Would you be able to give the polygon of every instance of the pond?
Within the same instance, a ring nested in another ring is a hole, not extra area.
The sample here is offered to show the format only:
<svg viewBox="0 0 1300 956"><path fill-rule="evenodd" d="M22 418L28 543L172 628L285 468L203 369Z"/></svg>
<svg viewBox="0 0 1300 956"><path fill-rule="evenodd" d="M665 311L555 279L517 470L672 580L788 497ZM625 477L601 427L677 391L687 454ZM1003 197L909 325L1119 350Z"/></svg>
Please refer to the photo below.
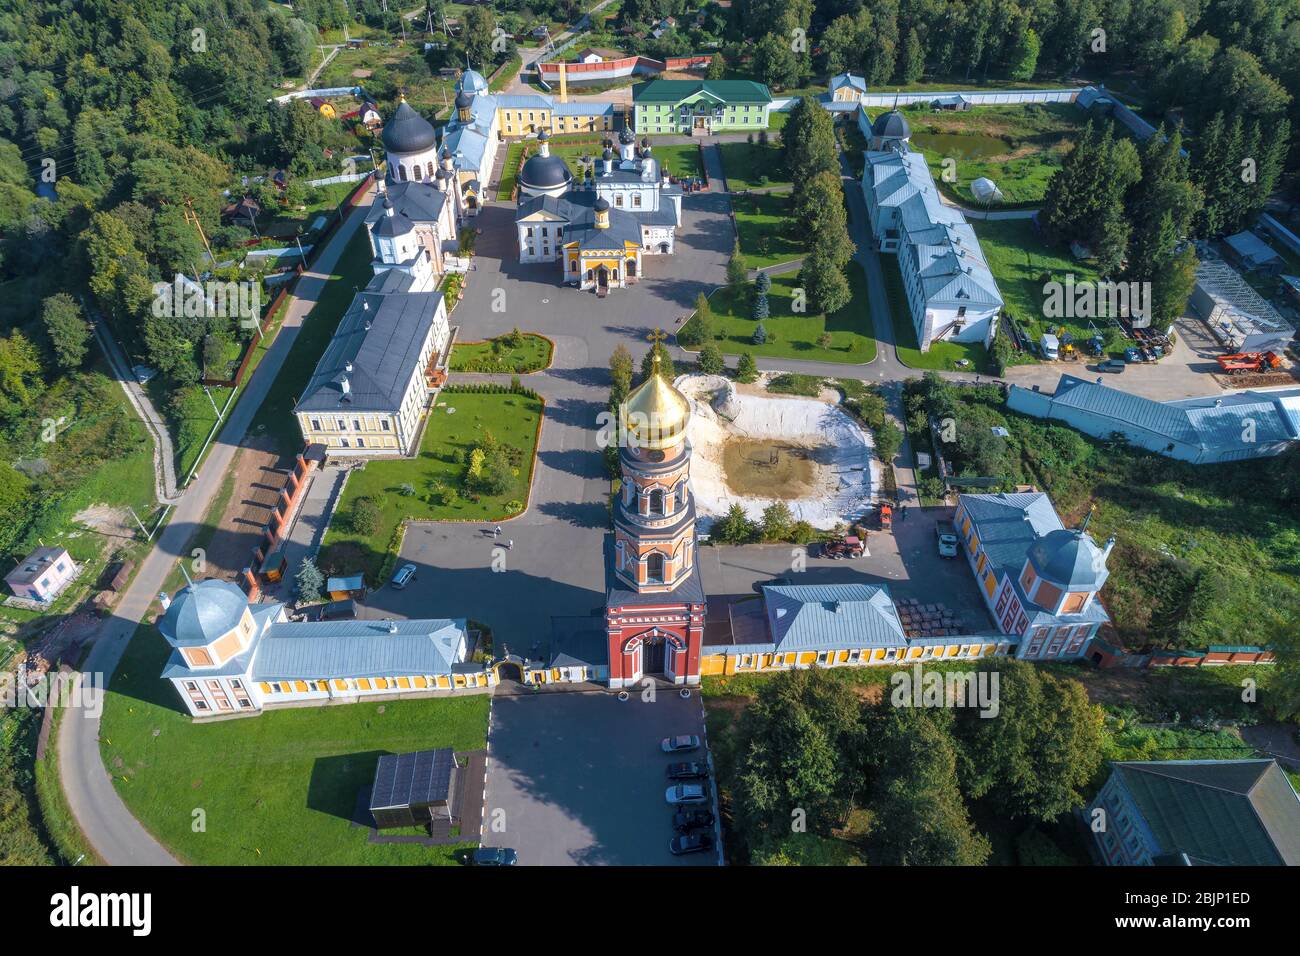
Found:
<svg viewBox="0 0 1300 956"><path fill-rule="evenodd" d="M937 133L919 133L912 134L911 143L914 147L945 157L967 160L976 160L1005 155L1011 152L1011 146L1007 141L993 136L977 134Z"/></svg>

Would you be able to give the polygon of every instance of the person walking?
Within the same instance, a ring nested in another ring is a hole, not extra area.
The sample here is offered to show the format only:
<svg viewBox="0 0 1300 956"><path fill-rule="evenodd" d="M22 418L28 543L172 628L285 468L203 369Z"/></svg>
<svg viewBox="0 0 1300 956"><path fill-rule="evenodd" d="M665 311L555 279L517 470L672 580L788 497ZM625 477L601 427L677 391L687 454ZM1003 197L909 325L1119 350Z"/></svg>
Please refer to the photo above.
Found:
<svg viewBox="0 0 1300 956"><path fill-rule="evenodd" d="M498 524L494 529L493 533L494 539L499 538L502 532L501 528Z"/></svg>
<svg viewBox="0 0 1300 956"><path fill-rule="evenodd" d="M513 540L509 539L506 546L508 550L512 550L513 548Z"/></svg>

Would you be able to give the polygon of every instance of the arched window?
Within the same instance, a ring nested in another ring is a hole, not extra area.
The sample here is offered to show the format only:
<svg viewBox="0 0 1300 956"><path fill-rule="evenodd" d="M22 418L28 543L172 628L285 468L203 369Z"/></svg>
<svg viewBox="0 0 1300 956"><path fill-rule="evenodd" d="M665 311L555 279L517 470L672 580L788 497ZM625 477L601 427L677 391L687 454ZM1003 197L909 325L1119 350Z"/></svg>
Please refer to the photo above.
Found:
<svg viewBox="0 0 1300 956"><path fill-rule="evenodd" d="M576 273L579 269L579 262L575 259L570 261L570 271Z"/></svg>
<svg viewBox="0 0 1300 956"><path fill-rule="evenodd" d="M586 273L586 277L587 281L593 280L594 276L594 271L589 268Z"/></svg>
<svg viewBox="0 0 1300 956"><path fill-rule="evenodd" d="M652 583L663 583L665 565L664 556L656 551L648 555L646 560L647 572L647 582Z"/></svg>
<svg viewBox="0 0 1300 956"><path fill-rule="evenodd" d="M436 173L435 164L432 160L427 163L427 179L431 182L435 177Z"/></svg>
<svg viewBox="0 0 1300 956"><path fill-rule="evenodd" d="M657 515L661 516L665 514L665 504L664 493L662 489L657 488L650 491L649 499L649 513L652 515Z"/></svg>

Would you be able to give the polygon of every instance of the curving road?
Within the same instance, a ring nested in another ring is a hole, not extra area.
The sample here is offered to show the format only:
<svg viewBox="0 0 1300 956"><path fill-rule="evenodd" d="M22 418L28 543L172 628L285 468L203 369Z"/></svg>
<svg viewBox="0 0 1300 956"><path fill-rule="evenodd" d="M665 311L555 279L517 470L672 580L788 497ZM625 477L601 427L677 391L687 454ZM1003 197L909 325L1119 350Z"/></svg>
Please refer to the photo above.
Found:
<svg viewBox="0 0 1300 956"><path fill-rule="evenodd" d="M301 275L277 337L253 375L214 444L205 463L176 506L168 524L147 556L111 618L104 622L81 673L94 675L95 688L86 687L89 707L67 711L60 724L58 739L59 774L71 811L98 857L109 865L176 865L176 860L133 817L117 793L102 762L99 743L100 718L105 688L134 633L147 615L181 555L185 555L193 532L204 522L213 499L230 468L243 436L295 342L303 321L320 296L333 269L369 206L358 204L329 241L311 272Z"/></svg>

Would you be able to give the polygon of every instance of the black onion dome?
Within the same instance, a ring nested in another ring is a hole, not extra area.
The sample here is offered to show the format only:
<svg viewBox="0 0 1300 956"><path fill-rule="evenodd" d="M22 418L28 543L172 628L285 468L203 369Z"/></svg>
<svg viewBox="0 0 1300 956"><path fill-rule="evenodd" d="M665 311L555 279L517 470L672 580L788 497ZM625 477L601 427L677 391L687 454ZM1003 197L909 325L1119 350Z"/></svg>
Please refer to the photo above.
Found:
<svg viewBox="0 0 1300 956"><path fill-rule="evenodd" d="M619 141L623 144L631 144L635 142L635 135L631 130L625 127L620 134Z"/></svg>
<svg viewBox="0 0 1300 956"><path fill-rule="evenodd" d="M520 174L520 183L523 188L550 189L560 186L566 186L572 181L572 175L563 159L557 155L543 156L539 153L533 155L525 162Z"/></svg>
<svg viewBox="0 0 1300 956"><path fill-rule="evenodd" d="M603 197L597 199L594 205L594 209L598 212L604 212L610 210L610 203Z"/></svg>
<svg viewBox="0 0 1300 956"><path fill-rule="evenodd" d="M383 130L381 139L387 151L398 153L412 153L421 152L432 147L436 141L436 134L433 126L406 102L402 100Z"/></svg>
<svg viewBox="0 0 1300 956"><path fill-rule="evenodd" d="M910 127L902 113L897 110L892 110L878 116L872 126L872 132L875 137L906 139L910 137Z"/></svg>

